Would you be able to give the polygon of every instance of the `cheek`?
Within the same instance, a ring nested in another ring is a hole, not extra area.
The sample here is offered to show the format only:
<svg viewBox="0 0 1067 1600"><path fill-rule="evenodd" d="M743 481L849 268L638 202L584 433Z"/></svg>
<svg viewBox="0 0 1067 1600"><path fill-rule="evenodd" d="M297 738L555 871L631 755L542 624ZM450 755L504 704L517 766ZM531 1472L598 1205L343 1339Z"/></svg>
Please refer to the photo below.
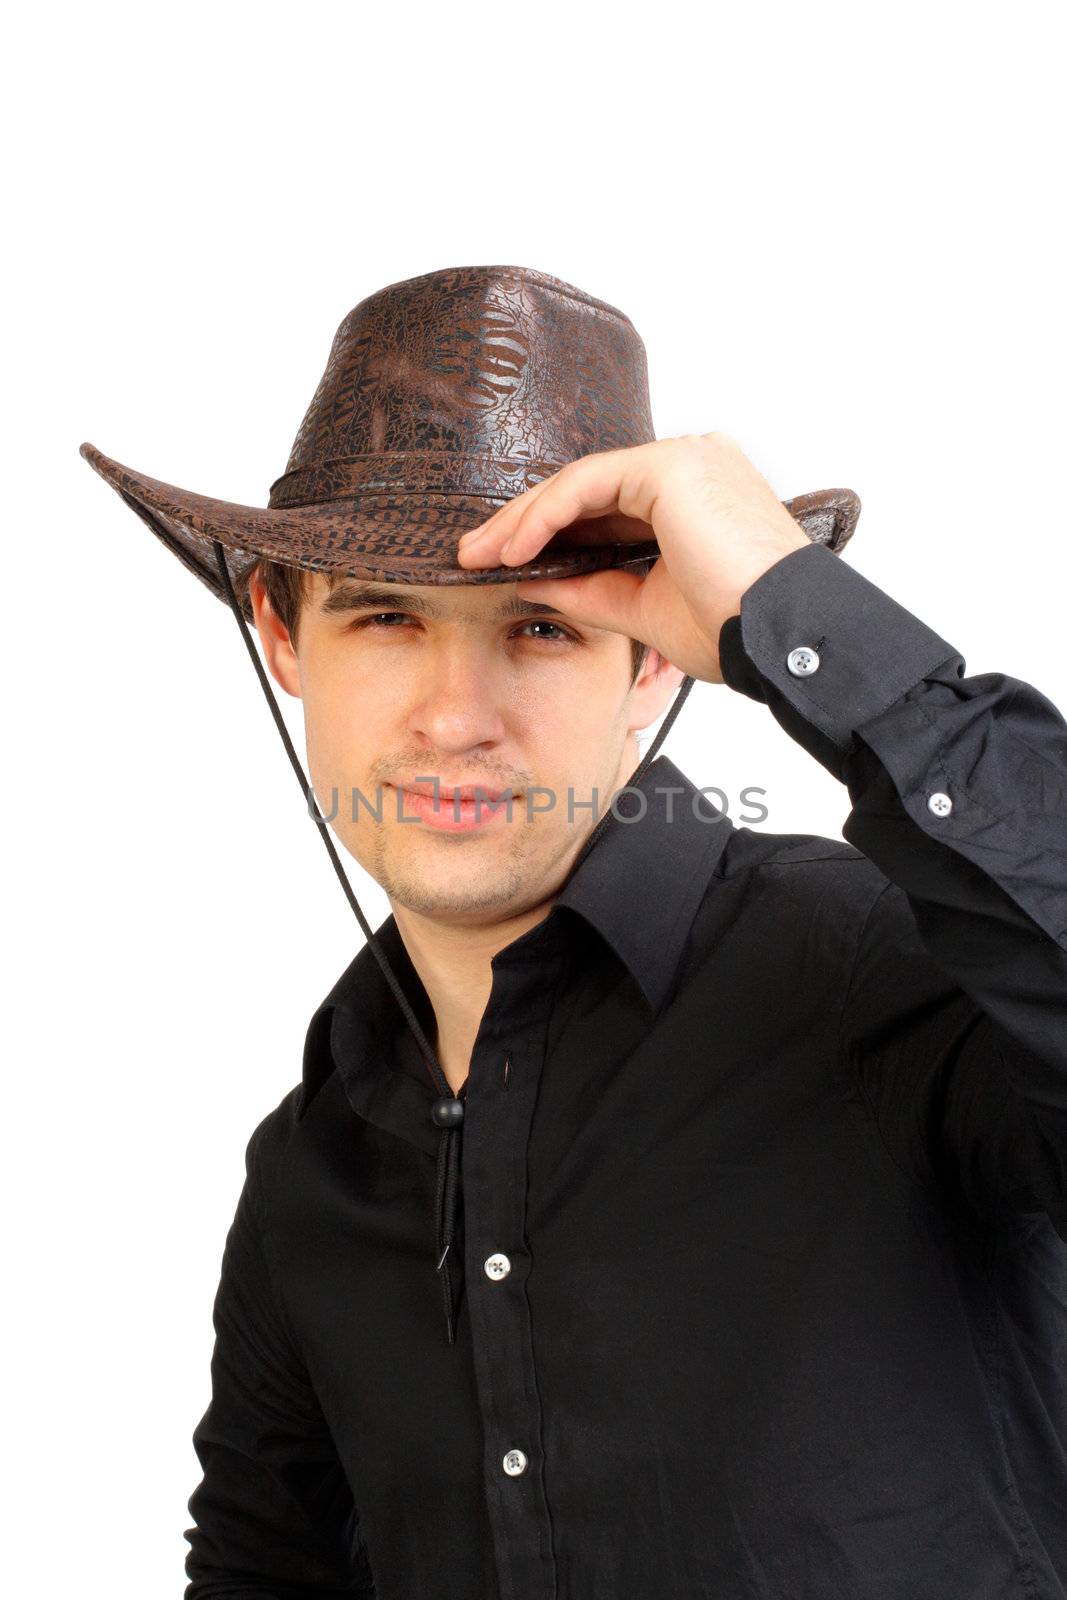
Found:
<svg viewBox="0 0 1067 1600"><path fill-rule="evenodd" d="M359 782L370 763L390 749L387 714L380 694L369 692L365 683L345 675L317 676L305 683L303 699L305 730L309 763L316 788L321 783L346 786Z"/></svg>
<svg viewBox="0 0 1067 1600"><path fill-rule="evenodd" d="M542 687L516 695L509 713L509 727L521 754L522 765L538 776L537 781L562 788L569 785L586 794L594 784L600 788L614 776L627 728L626 705L618 686L606 669L566 684L559 683L547 698Z"/></svg>
<svg viewBox="0 0 1067 1600"><path fill-rule="evenodd" d="M610 663L575 675L571 678L562 678L548 686L539 683L520 688L512 702L524 733L570 757L595 762L597 748L611 740L613 728L623 714L624 686L610 669Z"/></svg>

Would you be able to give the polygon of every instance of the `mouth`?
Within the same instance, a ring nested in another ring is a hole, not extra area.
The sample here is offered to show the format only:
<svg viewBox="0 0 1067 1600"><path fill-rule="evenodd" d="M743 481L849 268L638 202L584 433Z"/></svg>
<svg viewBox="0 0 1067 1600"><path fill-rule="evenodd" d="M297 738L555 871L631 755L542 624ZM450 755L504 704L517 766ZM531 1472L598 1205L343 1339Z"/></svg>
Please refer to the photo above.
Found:
<svg viewBox="0 0 1067 1600"><path fill-rule="evenodd" d="M486 785L474 784L435 788L432 784L417 783L410 785L394 785L407 821L420 820L438 833L473 833L492 830L501 827L505 820L510 821L510 800L514 799L513 791L494 789Z"/></svg>
<svg viewBox="0 0 1067 1600"><path fill-rule="evenodd" d="M453 802L458 796L461 801L471 801L480 800L484 803L496 804L509 795L516 798L514 791L497 789L479 783L448 787L442 784L436 785L429 783L396 784L406 793L438 799L442 802Z"/></svg>

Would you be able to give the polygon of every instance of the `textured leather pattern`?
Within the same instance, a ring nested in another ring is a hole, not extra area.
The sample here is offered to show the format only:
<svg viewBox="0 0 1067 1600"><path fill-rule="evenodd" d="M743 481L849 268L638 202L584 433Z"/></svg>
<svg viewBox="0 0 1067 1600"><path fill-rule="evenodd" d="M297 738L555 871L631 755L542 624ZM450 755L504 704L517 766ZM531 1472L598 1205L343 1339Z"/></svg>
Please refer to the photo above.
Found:
<svg viewBox="0 0 1067 1600"><path fill-rule="evenodd" d="M510 499L585 454L653 441L645 348L631 320L620 310L545 272L513 266L446 268L386 286L360 301L337 328L326 368L298 430L284 473L272 484L267 508L247 506L195 493L133 471L85 442L80 452L180 560L223 600L212 541L221 540L248 621L247 574L259 555L315 570L411 584L512 582L524 577L558 577L646 560L658 553L654 539L636 544L612 517L590 520L557 533L538 559L523 566L468 571L455 563L457 539ZM810 537L838 553L853 533L861 505L852 490L815 491L784 503Z"/></svg>

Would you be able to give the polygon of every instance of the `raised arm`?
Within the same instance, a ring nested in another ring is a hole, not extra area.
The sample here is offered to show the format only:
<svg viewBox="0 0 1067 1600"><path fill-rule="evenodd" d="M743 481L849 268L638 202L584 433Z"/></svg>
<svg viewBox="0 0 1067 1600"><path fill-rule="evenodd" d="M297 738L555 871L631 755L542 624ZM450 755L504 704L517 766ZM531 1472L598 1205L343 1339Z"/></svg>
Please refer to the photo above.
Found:
<svg viewBox="0 0 1067 1600"><path fill-rule="evenodd" d="M1026 682L996 672L967 677L961 653L875 585L820 545L776 561L742 596L739 613L722 626L718 654L727 685L767 704L782 728L847 785L853 808L841 832L889 881L874 886L842 1014L842 1039L894 1156L929 1181L958 1191L979 1211L1045 1211L1067 1240L1067 723L1052 702Z"/></svg>

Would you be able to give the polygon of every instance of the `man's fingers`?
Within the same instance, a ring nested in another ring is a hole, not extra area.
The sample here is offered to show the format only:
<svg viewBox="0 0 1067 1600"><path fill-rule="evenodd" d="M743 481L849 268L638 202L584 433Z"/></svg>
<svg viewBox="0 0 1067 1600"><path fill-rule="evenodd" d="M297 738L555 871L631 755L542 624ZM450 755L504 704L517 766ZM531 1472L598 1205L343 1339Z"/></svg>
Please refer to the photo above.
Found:
<svg viewBox="0 0 1067 1600"><path fill-rule="evenodd" d="M508 531L513 529L522 512L543 489L546 482L552 480L546 480L514 497L490 515L481 525L464 533L458 541L458 550L461 556L491 536L497 538L493 548L499 550L499 543L508 536Z"/></svg>
<svg viewBox="0 0 1067 1600"><path fill-rule="evenodd" d="M458 548L460 564L478 567L505 564L520 565L535 558L555 533L583 517L594 517L617 509L623 451L611 451L589 456L567 464L554 475L499 510L485 525L462 538Z"/></svg>
<svg viewBox="0 0 1067 1600"><path fill-rule="evenodd" d="M521 565L537 556L555 533L584 517L592 518L617 510L622 467L621 452L611 452L604 455L592 456L571 464L545 483L544 489L520 514L517 523L500 547L500 560L506 564Z"/></svg>

